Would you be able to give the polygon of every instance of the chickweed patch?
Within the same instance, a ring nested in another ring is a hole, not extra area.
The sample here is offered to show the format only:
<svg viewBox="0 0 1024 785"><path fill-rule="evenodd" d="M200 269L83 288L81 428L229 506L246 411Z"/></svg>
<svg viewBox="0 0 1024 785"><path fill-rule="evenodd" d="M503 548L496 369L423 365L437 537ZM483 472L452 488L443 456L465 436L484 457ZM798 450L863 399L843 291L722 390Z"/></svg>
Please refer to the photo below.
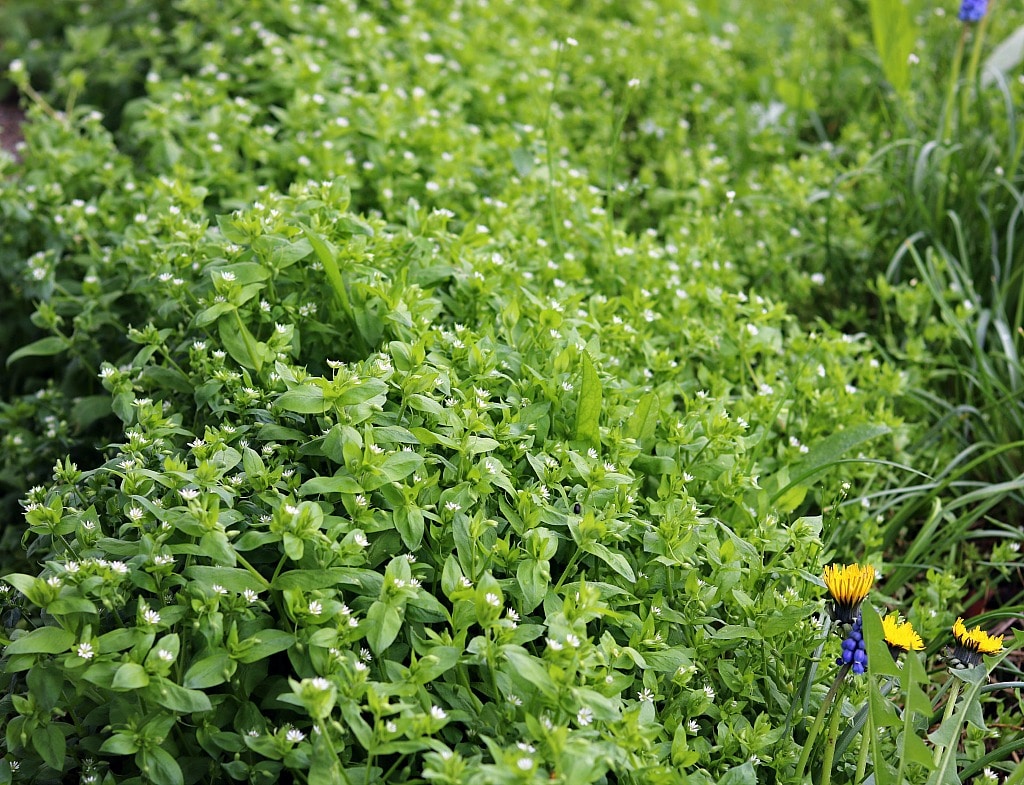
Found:
<svg viewBox="0 0 1024 785"><path fill-rule="evenodd" d="M868 319L877 222L853 191L881 192L845 139L861 139L827 74L842 59L844 85L874 71L852 9L784 10L767 20L760 3L602 5L584 13L526 4L179 3L158 9L127 0L105 5L4 6L6 77L30 107L20 161L0 160L0 286L3 293L0 480L8 491L0 598L0 783L558 783L953 782L1005 764L1021 739L1012 716L1018 634L974 602L972 582L992 569L954 560L986 515L1003 544L985 552L1007 577L1019 568L1013 535L981 493L956 501L975 459L926 419L927 346L959 337L946 310L892 280L878 296L905 309L907 330L886 343ZM932 437L951 466L944 474L920 457ZM810 42L845 41L848 58ZM838 284L852 269L865 275L845 290Z"/></svg>

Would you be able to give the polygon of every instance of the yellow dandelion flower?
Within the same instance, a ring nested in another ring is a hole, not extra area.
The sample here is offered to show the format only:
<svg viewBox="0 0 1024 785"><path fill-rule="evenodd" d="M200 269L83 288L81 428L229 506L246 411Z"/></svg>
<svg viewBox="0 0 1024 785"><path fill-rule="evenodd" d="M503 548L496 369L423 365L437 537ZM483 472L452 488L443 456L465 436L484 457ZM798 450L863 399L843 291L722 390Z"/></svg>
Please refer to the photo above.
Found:
<svg viewBox="0 0 1024 785"><path fill-rule="evenodd" d="M972 629L968 630L964 623L962 618L958 618L952 628L955 644L949 652L948 659L954 667L974 667L982 662L982 655L991 655L999 653L1002 649L1003 636L992 636L981 630L980 626L976 626Z"/></svg>
<svg viewBox="0 0 1024 785"><path fill-rule="evenodd" d="M894 656L901 652L924 649L923 640L908 621L901 621L897 614L890 614L882 619L884 638Z"/></svg>
<svg viewBox="0 0 1024 785"><path fill-rule="evenodd" d="M836 621L847 624L853 624L859 614L859 606L869 593L875 578L875 571L872 566L855 564L842 566L834 564L824 568L824 581L832 598L831 613Z"/></svg>

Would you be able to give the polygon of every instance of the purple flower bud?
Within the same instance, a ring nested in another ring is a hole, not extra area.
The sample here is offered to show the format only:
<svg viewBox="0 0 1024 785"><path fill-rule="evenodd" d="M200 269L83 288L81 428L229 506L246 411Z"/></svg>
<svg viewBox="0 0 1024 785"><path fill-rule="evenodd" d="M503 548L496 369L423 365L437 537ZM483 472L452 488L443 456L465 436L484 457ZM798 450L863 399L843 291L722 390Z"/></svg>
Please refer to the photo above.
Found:
<svg viewBox="0 0 1024 785"><path fill-rule="evenodd" d="M985 16L987 9L987 0L963 0L958 15L960 21L972 23L978 22Z"/></svg>

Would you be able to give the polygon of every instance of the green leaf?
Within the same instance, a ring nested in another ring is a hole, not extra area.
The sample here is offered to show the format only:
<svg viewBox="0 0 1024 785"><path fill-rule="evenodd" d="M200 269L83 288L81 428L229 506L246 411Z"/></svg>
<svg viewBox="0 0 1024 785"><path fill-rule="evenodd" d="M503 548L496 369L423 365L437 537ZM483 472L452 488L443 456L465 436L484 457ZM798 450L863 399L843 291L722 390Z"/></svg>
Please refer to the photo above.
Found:
<svg viewBox="0 0 1024 785"><path fill-rule="evenodd" d="M63 770L66 751L66 739L60 728L53 724L49 724L32 733L32 742L34 747L43 759L47 766L59 772Z"/></svg>
<svg viewBox="0 0 1024 785"><path fill-rule="evenodd" d="M409 552L414 552L419 546L422 541L425 526L422 512L414 506L402 506L394 511L393 520L404 545Z"/></svg>
<svg viewBox="0 0 1024 785"><path fill-rule="evenodd" d="M532 172L534 165L534 155L530 150L523 148L516 148L511 151L511 159L514 167L519 176L523 178L527 177Z"/></svg>
<svg viewBox="0 0 1024 785"><path fill-rule="evenodd" d="M387 393L387 383L377 378L367 378L342 392L335 402L337 406L346 406L364 403Z"/></svg>
<svg viewBox="0 0 1024 785"><path fill-rule="evenodd" d="M247 570L240 568L194 565L185 569L183 573L185 577L204 586L218 584L235 593L241 594L246 590L263 591L269 587L269 583L260 579Z"/></svg>
<svg viewBox="0 0 1024 785"><path fill-rule="evenodd" d="M641 396L626 426L624 435L635 440L639 443L652 438L655 432L660 411L660 403L657 393L649 392Z"/></svg>
<svg viewBox="0 0 1024 785"><path fill-rule="evenodd" d="M8 367L18 360L28 357L50 356L55 355L69 348L70 342L65 338L57 336L48 336L20 348L9 355L6 361Z"/></svg>
<svg viewBox="0 0 1024 785"><path fill-rule="evenodd" d="M58 667L48 666L44 663L39 663L32 667L27 676L28 685L38 708L47 714L58 704L64 682L63 671Z"/></svg>
<svg viewBox="0 0 1024 785"><path fill-rule="evenodd" d="M882 424L862 424L849 427L832 434L810 448L804 458L790 468L790 473L796 478L773 494L770 504L774 504L793 487L805 483L838 463L846 453L865 442L891 432L889 426Z"/></svg>
<svg viewBox="0 0 1024 785"><path fill-rule="evenodd" d="M256 340L247 327L236 317L235 319L219 319L218 324L218 333L222 344L234 360L244 367L260 371L271 354L266 344Z"/></svg>
<svg viewBox="0 0 1024 785"><path fill-rule="evenodd" d="M588 444L595 449L599 449L601 444L599 423L602 407L602 388L600 380L588 352L584 351L581 356L582 374L582 380L576 414L576 421L575 438Z"/></svg>
<svg viewBox="0 0 1024 785"><path fill-rule="evenodd" d="M753 764L750 760L740 765L733 767L726 772L718 781L718 785L755 785L758 781Z"/></svg>
<svg viewBox="0 0 1024 785"><path fill-rule="evenodd" d="M98 752L116 755L127 755L136 753L140 747L137 742L131 735L120 733L116 733L104 741Z"/></svg>
<svg viewBox="0 0 1024 785"><path fill-rule="evenodd" d="M524 603L523 611L530 612L540 604L547 592L550 583L549 562L545 560L541 561L534 559L525 559L519 563L516 576L517 582L523 595Z"/></svg>
<svg viewBox="0 0 1024 785"><path fill-rule="evenodd" d="M71 419L77 428L85 429L97 421L112 414L112 401L109 395L98 395L84 396L76 401L71 411Z"/></svg>
<svg viewBox="0 0 1024 785"><path fill-rule="evenodd" d="M740 639L748 639L759 640L763 639L756 629L740 625L724 625L723 627L715 631L711 638L718 640L723 640L730 641Z"/></svg>
<svg viewBox="0 0 1024 785"><path fill-rule="evenodd" d="M10 656L16 654L59 654L69 650L76 640L73 634L65 630L54 627L41 627L15 640L6 647L5 655Z"/></svg>
<svg viewBox="0 0 1024 785"><path fill-rule="evenodd" d="M402 450L391 454L387 456L380 470L390 482L397 482L414 473L423 465L424 457L414 452Z"/></svg>
<svg viewBox="0 0 1024 785"><path fill-rule="evenodd" d="M913 52L914 44L917 34L917 28L906 0L869 0L869 7L874 45L881 61L883 72L886 78L897 92L904 92L910 87L910 56Z"/></svg>
<svg viewBox="0 0 1024 785"><path fill-rule="evenodd" d="M320 495L330 493L341 493L356 494L364 492L363 486L343 468L338 474L328 477L315 477L304 483L299 489L299 493L303 495Z"/></svg>
<svg viewBox="0 0 1024 785"><path fill-rule="evenodd" d="M289 390L280 395L276 401L276 405L287 411L304 414L323 414L326 410L326 402L323 387L311 384Z"/></svg>
<svg viewBox="0 0 1024 785"><path fill-rule="evenodd" d="M554 698L558 694L558 689L543 663L518 646L507 645L501 650L510 668L509 674L515 680L526 683L539 690L549 698ZM505 664L501 669L506 670Z"/></svg>
<svg viewBox="0 0 1024 785"><path fill-rule="evenodd" d="M371 605L367 613L365 620L367 631L367 640L373 653L379 655L394 642L402 626L402 618L397 608L378 600Z"/></svg>
<svg viewBox="0 0 1024 785"><path fill-rule="evenodd" d="M298 570L294 570L282 573L274 580L271 586L275 590L294 590L309 591L336 587L340 585L358 585L358 580L354 577L352 568L342 567L334 568Z"/></svg>
<svg viewBox="0 0 1024 785"><path fill-rule="evenodd" d="M600 543L592 541L586 541L581 546L583 550L597 557L606 563L617 573L631 583L636 581L635 573L624 555L617 551L612 551L607 547Z"/></svg>
<svg viewBox="0 0 1024 785"><path fill-rule="evenodd" d="M266 658L278 652L283 651L295 644L296 639L294 635L283 630L273 629L265 629L238 644L235 660L240 663L249 664Z"/></svg>
<svg viewBox="0 0 1024 785"><path fill-rule="evenodd" d="M160 747L153 746L142 749L136 757L136 761L140 769L153 785L184 785L184 778L180 767L176 759L168 752Z"/></svg>
<svg viewBox="0 0 1024 785"><path fill-rule="evenodd" d="M352 309L346 287L336 257L337 253L333 247L307 226L302 225L301 229L310 243L314 252L322 264L328 280L346 315L351 320L352 318Z"/></svg>
<svg viewBox="0 0 1024 785"><path fill-rule="evenodd" d="M12 573L3 576L0 580L5 581L23 594L27 596L34 592L36 582L36 578L29 575L17 573Z"/></svg>
<svg viewBox="0 0 1024 785"><path fill-rule="evenodd" d="M219 651L194 662L186 673L183 680L184 686L189 689L201 689L216 686L227 681L234 672L236 666L226 651Z"/></svg>
<svg viewBox="0 0 1024 785"><path fill-rule="evenodd" d="M136 663L129 662L121 665L115 674L111 687L115 690L127 691L141 689L149 684L149 676L143 666Z"/></svg>
<svg viewBox="0 0 1024 785"><path fill-rule="evenodd" d="M152 677L148 686L143 693L145 698L173 711L184 713L192 713L203 712L212 710L212 704L204 692L198 690L184 688L173 681L163 677Z"/></svg>

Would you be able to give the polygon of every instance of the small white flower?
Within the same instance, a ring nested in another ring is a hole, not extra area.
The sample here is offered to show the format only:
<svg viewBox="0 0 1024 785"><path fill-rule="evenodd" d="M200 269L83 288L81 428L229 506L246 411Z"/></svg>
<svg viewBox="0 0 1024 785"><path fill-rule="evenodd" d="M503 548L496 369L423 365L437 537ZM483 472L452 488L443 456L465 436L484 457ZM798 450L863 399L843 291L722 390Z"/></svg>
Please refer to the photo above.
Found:
<svg viewBox="0 0 1024 785"><path fill-rule="evenodd" d="M168 650L164 649L160 649L157 653L159 659L166 663L170 663L174 661L175 657L173 653Z"/></svg>
<svg viewBox="0 0 1024 785"><path fill-rule="evenodd" d="M310 686L317 690L324 691L328 690L330 687L330 682L326 679L322 677L316 677L309 680Z"/></svg>
<svg viewBox="0 0 1024 785"><path fill-rule="evenodd" d="M219 596L226 596L228 592L226 588L219 584L212 584L211 591L215 594Z"/></svg>
<svg viewBox="0 0 1024 785"><path fill-rule="evenodd" d="M593 720L593 713L591 709L587 707L581 707L577 713L577 723L581 726L588 726Z"/></svg>
<svg viewBox="0 0 1024 785"><path fill-rule="evenodd" d="M460 576L459 583L462 588L472 588L474 583L464 576Z"/></svg>
<svg viewBox="0 0 1024 785"><path fill-rule="evenodd" d="M578 636L574 634L570 633L566 635L566 643L573 648L578 648L581 642Z"/></svg>
<svg viewBox="0 0 1024 785"><path fill-rule="evenodd" d="M147 608L142 615L144 621L148 624L154 625L159 624L161 619L160 615L157 611Z"/></svg>
<svg viewBox="0 0 1024 785"><path fill-rule="evenodd" d="M649 688L645 688L637 693L638 700L642 702L654 701L654 694Z"/></svg>
<svg viewBox="0 0 1024 785"><path fill-rule="evenodd" d="M321 615L323 608L321 602L317 600L309 601L308 608L308 612L312 615L317 616Z"/></svg>
<svg viewBox="0 0 1024 785"><path fill-rule="evenodd" d="M445 509L449 511L453 512L461 510L461 505L454 501L449 501L445 503Z"/></svg>
<svg viewBox="0 0 1024 785"><path fill-rule="evenodd" d="M485 600L487 604L493 606L491 607L496 607L500 606L501 602L500 598L495 593L488 592L485 596Z"/></svg>
<svg viewBox="0 0 1024 785"><path fill-rule="evenodd" d="M447 713L440 707L435 705L430 708L430 715L435 719L439 720L443 720L447 718Z"/></svg>
<svg viewBox="0 0 1024 785"><path fill-rule="evenodd" d="M687 724L687 730L692 734L697 734L700 730L698 722L695 719L691 719Z"/></svg>
<svg viewBox="0 0 1024 785"><path fill-rule="evenodd" d="M716 695L715 690L709 685L704 685L703 691L705 695L708 700L713 701Z"/></svg>
<svg viewBox="0 0 1024 785"><path fill-rule="evenodd" d="M243 592L243 597L247 603L252 604L256 602L258 598L258 594L255 590L249 589L245 589Z"/></svg>
<svg viewBox="0 0 1024 785"><path fill-rule="evenodd" d="M286 735L286 739L290 742L297 743L302 741L305 739L305 735L302 731L292 728L287 731Z"/></svg>
<svg viewBox="0 0 1024 785"><path fill-rule="evenodd" d="M78 657L88 660L93 658L95 653L92 645L88 642L81 642L76 649L76 653Z"/></svg>
<svg viewBox="0 0 1024 785"><path fill-rule="evenodd" d="M361 532L357 532L353 538L354 542L360 547L367 547L369 543L367 537Z"/></svg>
<svg viewBox="0 0 1024 785"><path fill-rule="evenodd" d="M507 698L509 704L516 707L520 707L523 703L521 698L514 694L509 694Z"/></svg>
<svg viewBox="0 0 1024 785"><path fill-rule="evenodd" d="M546 642L549 648L550 648L554 651L559 651L563 649L564 645L558 641L550 637L546 638Z"/></svg>

